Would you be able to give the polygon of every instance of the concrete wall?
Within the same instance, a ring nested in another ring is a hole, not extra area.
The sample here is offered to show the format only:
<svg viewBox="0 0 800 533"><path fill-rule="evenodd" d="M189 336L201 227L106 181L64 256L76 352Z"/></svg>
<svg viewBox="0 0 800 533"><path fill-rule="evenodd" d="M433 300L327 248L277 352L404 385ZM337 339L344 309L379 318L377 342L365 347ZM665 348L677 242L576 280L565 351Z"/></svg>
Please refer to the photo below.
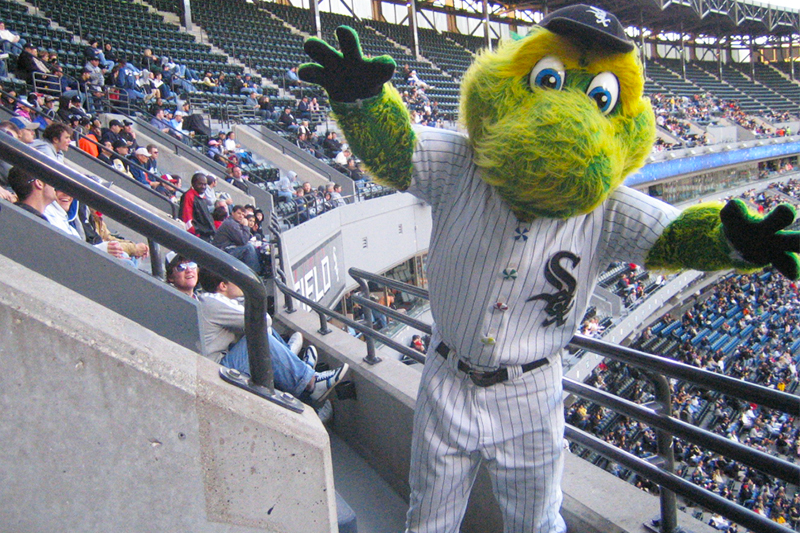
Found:
<svg viewBox="0 0 800 533"><path fill-rule="evenodd" d="M0 380L1 440L0 530L34 533L56 531L149 531L322 533L336 530L335 496L328 435L312 409L298 415L220 381L217 365L181 347L7 259L0 256Z"/></svg>
<svg viewBox="0 0 800 533"><path fill-rule="evenodd" d="M192 350L202 352L197 302L166 286L163 282L124 263L78 239L71 238L40 218L0 200L0 256L5 256L108 308L126 316L131 320Z"/></svg>
<svg viewBox="0 0 800 533"><path fill-rule="evenodd" d="M343 246L343 263L335 266L339 275L347 277L347 286L355 287L355 281L347 276L348 268L355 267L371 272L381 273L428 248L431 231L430 207L409 194L399 193L363 202L340 207L284 232L283 236L285 272L289 275L294 264L311 253L323 243L340 233Z"/></svg>

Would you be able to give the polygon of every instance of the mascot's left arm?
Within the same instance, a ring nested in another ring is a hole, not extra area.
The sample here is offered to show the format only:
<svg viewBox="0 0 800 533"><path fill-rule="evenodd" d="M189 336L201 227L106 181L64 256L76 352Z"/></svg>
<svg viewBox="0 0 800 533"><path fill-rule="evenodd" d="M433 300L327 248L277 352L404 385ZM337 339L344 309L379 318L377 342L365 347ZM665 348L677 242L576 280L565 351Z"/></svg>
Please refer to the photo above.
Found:
<svg viewBox="0 0 800 533"><path fill-rule="evenodd" d="M606 200L628 175L638 169L651 149L654 136L654 119L648 100L642 97L643 77L636 50L623 53L603 53L540 27L526 38L504 44L497 52L481 53L462 81L461 115L469 133L475 164L482 169L482 178L496 189L520 221L530 221L537 217L561 219L590 212ZM331 100L332 111L352 148L378 181L404 191L410 186L414 172L412 161L417 139L399 94L390 84L396 63L388 56L364 59L355 31L343 26L336 30L341 53L317 38L308 39L304 49L316 63L302 65L299 73L302 80L324 86ZM750 211L740 199L726 203L705 203L686 209L666 227L646 255L646 267L671 270L686 268L708 271L732 268L751 270L771 264L791 280L800 277L800 233L784 230L795 219L795 210L783 204L764 217Z"/></svg>

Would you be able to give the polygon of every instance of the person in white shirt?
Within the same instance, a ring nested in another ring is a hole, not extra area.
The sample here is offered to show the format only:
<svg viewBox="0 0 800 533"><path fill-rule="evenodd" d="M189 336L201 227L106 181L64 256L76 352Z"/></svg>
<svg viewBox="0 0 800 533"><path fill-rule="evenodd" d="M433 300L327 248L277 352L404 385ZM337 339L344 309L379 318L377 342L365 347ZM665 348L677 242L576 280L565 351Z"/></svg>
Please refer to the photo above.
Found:
<svg viewBox="0 0 800 533"><path fill-rule="evenodd" d="M198 280L204 291L197 296L201 304L201 328L207 352L206 357L226 367L235 369L250 376L250 369L246 338L244 334L245 318L244 306L240 301L244 295L238 286L205 269L201 269ZM271 328L271 317L267 314L268 341L276 389L289 393L301 400L320 406L348 371L349 365L345 364L339 368L316 373L317 351L312 345L306 348L301 359L281 337Z"/></svg>

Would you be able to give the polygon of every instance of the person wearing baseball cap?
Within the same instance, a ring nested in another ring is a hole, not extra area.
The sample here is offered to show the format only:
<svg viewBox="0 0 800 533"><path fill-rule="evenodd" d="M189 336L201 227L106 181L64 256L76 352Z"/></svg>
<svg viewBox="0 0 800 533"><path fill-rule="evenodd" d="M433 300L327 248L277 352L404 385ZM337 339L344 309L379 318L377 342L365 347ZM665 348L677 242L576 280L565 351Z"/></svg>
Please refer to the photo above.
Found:
<svg viewBox="0 0 800 533"><path fill-rule="evenodd" d="M36 133L40 125L37 123L32 122L23 117L15 116L8 120L20 129L20 140L27 144L31 144L36 138Z"/></svg>
<svg viewBox="0 0 800 533"><path fill-rule="evenodd" d="M112 164L117 170L130 177L133 178L128 160L129 150L129 144L124 140L118 138L112 145L114 152L111 158Z"/></svg>
<svg viewBox="0 0 800 533"><path fill-rule="evenodd" d="M131 173L136 180L144 185L154 187L158 184L158 180L151 181L150 177L146 171L150 155L146 148L142 147L139 147L128 157L133 164L129 166Z"/></svg>
<svg viewBox="0 0 800 533"><path fill-rule="evenodd" d="M133 122L127 119L123 119L122 124L122 128L119 133L119 137L127 142L129 147L131 151L135 151L138 147L136 139L136 133L133 129Z"/></svg>

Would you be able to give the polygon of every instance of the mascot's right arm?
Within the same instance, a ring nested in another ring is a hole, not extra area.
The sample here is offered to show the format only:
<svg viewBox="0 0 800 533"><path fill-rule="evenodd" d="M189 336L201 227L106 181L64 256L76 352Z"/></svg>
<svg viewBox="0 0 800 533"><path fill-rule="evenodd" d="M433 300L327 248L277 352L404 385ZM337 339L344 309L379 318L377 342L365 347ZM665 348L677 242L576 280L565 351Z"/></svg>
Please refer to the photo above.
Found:
<svg viewBox="0 0 800 533"><path fill-rule="evenodd" d="M493 186L522 222L539 217L563 219L591 211L608 198L627 176L639 168L651 149L654 133L653 114L647 99L642 97L643 79L636 51L593 51L591 46L578 47L554 31L539 27L526 38L504 43L498 51L481 53L465 76L462 86L461 117L467 127L475 162L483 170L483 179ZM414 172L412 161L417 141L408 113L396 89L390 83L396 64L390 57L364 58L356 32L344 25L336 30L341 52L315 37L306 41L305 50L316 63L304 64L299 71L302 80L325 87L335 116L354 152L380 182L404 191L411 185ZM699 204L683 211L665 229L646 255L646 267L671 270L690 268L706 271L733 268L750 271L770 264L792 280L800 277L800 234L783 230L795 219L795 210L783 204L764 217L749 211L743 202L735 199L725 205L718 203Z"/></svg>

